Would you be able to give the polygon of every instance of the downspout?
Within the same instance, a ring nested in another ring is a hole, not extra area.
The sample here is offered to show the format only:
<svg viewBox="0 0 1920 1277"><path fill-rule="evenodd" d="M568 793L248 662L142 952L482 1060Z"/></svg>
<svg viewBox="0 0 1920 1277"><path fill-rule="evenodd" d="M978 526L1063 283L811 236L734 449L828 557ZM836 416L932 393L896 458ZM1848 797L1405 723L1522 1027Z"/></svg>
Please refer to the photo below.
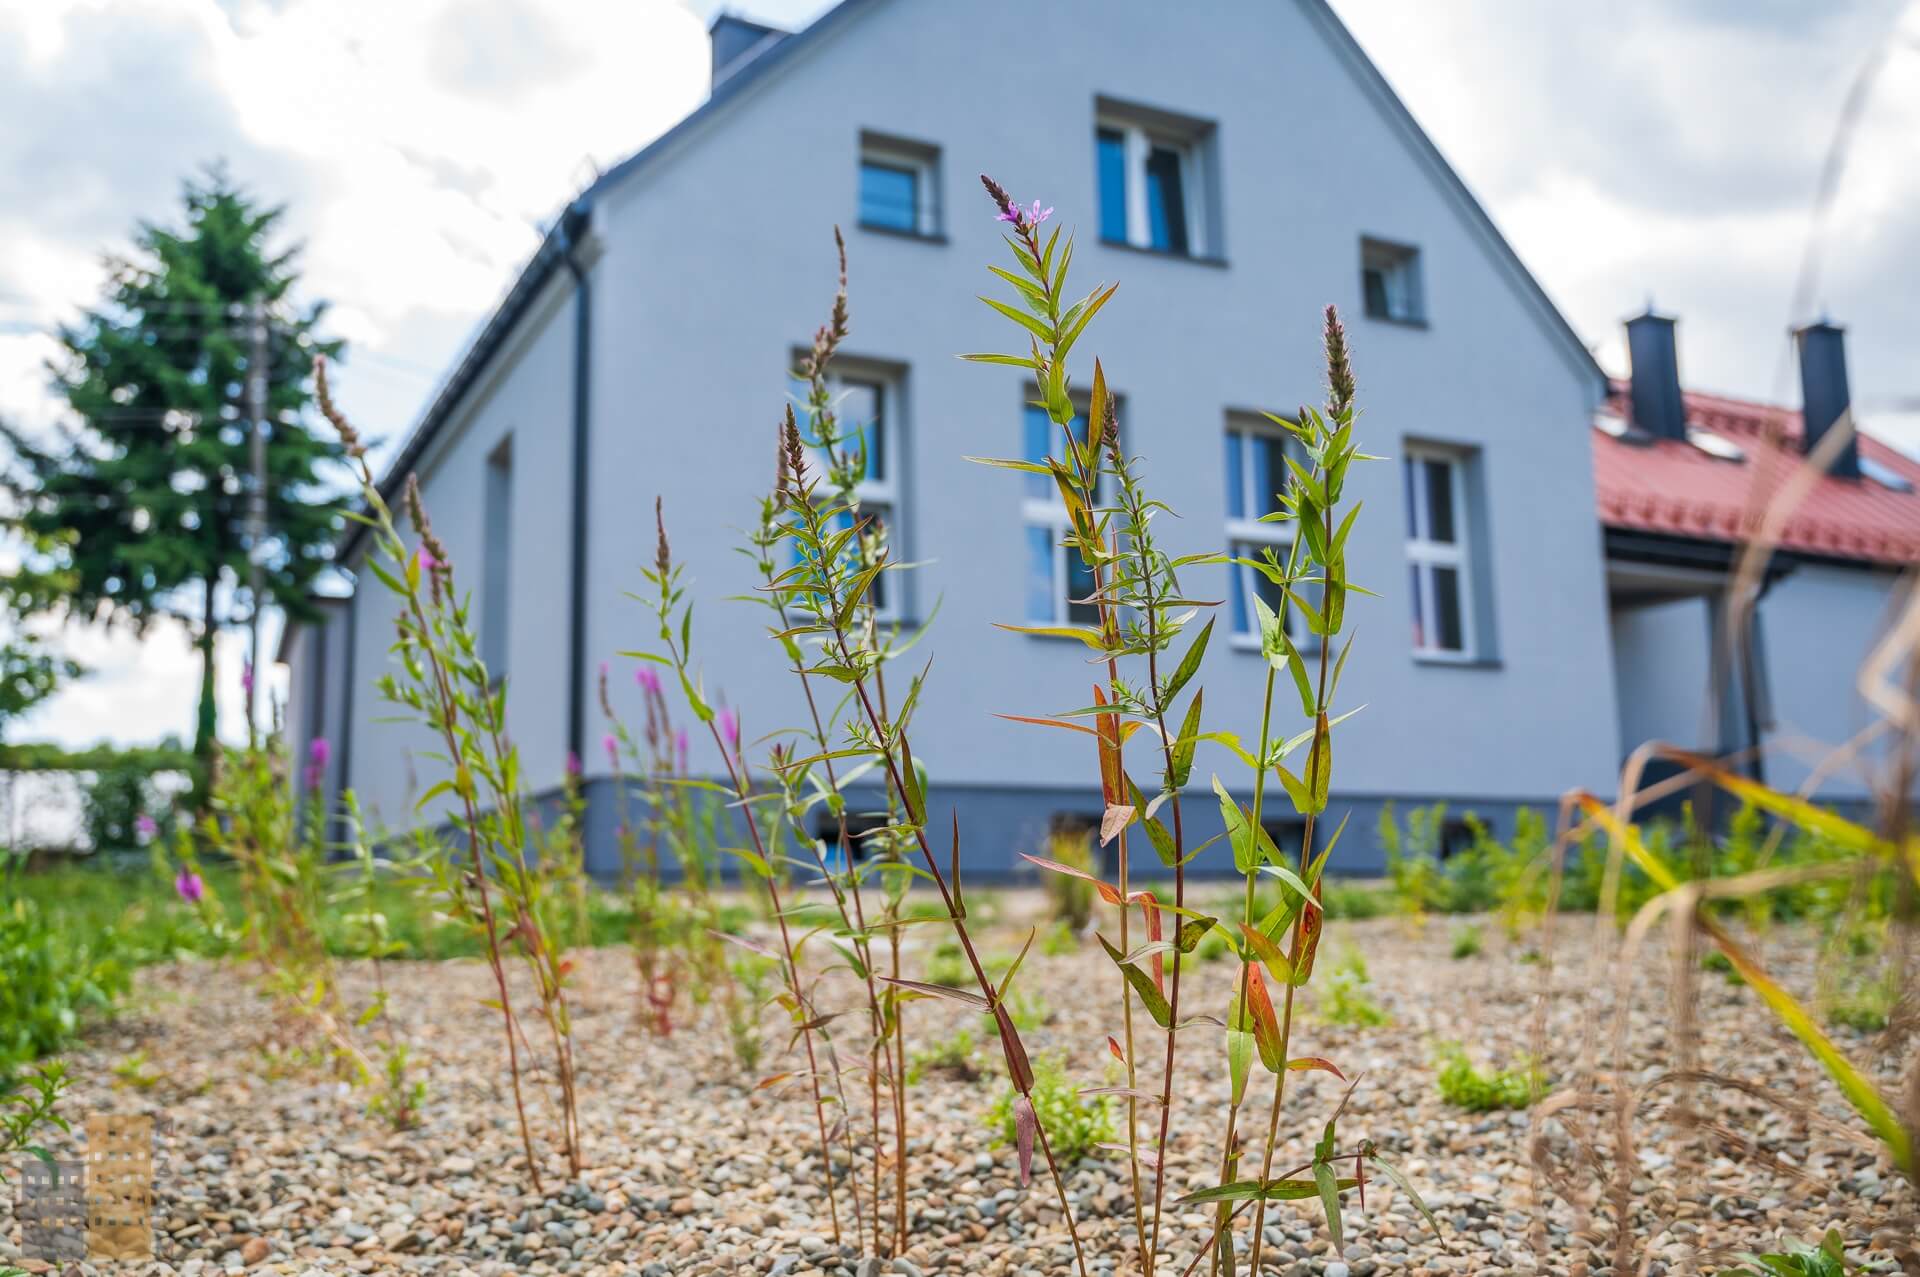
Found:
<svg viewBox="0 0 1920 1277"><path fill-rule="evenodd" d="M591 283L589 275L576 259L577 231L587 221L584 210L577 203L568 209L560 221L560 243L562 259L575 280L575 311L571 490L569 650L567 744L574 758L585 758L586 642L586 578L592 329Z"/></svg>
<svg viewBox="0 0 1920 1277"><path fill-rule="evenodd" d="M1743 699L1749 745L1749 774L1754 781L1765 785L1763 730L1756 704L1756 695L1762 675L1755 667L1758 654L1754 639L1760 622L1760 606L1776 582L1788 573L1783 571L1776 573L1770 565L1760 573L1760 584L1750 610L1749 622L1739 640L1739 652L1743 689Z"/></svg>

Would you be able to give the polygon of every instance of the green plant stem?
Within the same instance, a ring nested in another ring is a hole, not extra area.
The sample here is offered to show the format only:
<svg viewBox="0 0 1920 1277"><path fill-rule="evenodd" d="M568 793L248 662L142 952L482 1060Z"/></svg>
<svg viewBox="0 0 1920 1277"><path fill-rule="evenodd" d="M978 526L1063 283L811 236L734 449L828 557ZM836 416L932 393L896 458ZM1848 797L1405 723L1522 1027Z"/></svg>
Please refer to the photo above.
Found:
<svg viewBox="0 0 1920 1277"><path fill-rule="evenodd" d="M1284 1095L1297 981L1301 974L1296 970L1296 979L1287 981L1280 1037L1280 1069L1276 1074L1260 1180L1264 1181L1270 1177ZM1333 633L1320 636L1315 704L1317 730L1309 750L1307 777L1318 776L1318 757L1330 742L1326 725L1327 691ZM1317 810L1306 811L1299 861L1299 873L1304 884L1311 862ZM1266 1199L1261 1197L1256 1208L1250 1252L1250 1277L1258 1277ZM1294 922L1292 958L1297 965L1304 956L1303 936L1308 904L1304 899ZM1329 504L1323 515L1327 542L1333 542L1332 508Z"/></svg>
<svg viewBox="0 0 1920 1277"><path fill-rule="evenodd" d="M1252 828L1259 829L1265 786L1265 760L1270 746L1271 716L1276 669L1268 662L1262 701L1261 722L1257 758L1263 763L1256 773L1252 814ZM1235 1148L1237 1121L1244 1099L1243 1094L1236 1093L1230 1103L1226 1134L1222 1147L1220 1183L1230 1182L1238 1158ZM1230 1012L1229 1025L1246 1023L1250 956L1243 944L1240 979L1234 996L1235 1006ZM1245 875L1243 903L1243 923L1250 927L1255 925L1255 867ZM1216 1238L1225 1231L1229 1214L1226 1203L1222 1203L1217 1212L1221 1222L1216 1230ZM1219 1255L1215 1247L1212 1272L1219 1272Z"/></svg>

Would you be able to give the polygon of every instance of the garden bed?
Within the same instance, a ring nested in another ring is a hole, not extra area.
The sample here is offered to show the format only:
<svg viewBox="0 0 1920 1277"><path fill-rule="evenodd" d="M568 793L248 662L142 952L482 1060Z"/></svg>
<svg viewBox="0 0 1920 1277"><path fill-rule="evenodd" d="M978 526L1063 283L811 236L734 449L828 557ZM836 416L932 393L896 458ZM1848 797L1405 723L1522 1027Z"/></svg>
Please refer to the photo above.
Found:
<svg viewBox="0 0 1920 1277"><path fill-rule="evenodd" d="M556 1160L542 1198L529 1193L513 1111L486 965L470 960L385 964L394 1014L425 1067L430 1090L416 1129L392 1133L306 1057L236 964L184 961L143 970L131 1011L65 1057L75 1081L65 1112L148 1111L166 1115L158 1193L160 1271L325 1271L747 1273L1069 1273L1072 1252L1049 1186L1020 1187L1015 1157L987 1118L1004 1085L990 1030L977 1034L976 1077L930 1065L910 1091L912 1247L898 1258L862 1262L842 1189L844 1253L833 1245L811 1104L792 1084L759 1089L736 1066L717 1014L680 1009L681 1027L664 1040L638 1026L632 956L613 947L578 954L575 1015L587 1174L570 1184ZM1369 1182L1365 1207L1346 1195L1344 1254L1335 1255L1316 1202L1277 1203L1268 1215L1266 1261L1288 1277L1513 1270L1602 1274L1613 1253L1611 1208L1579 1214L1534 1167L1525 1111L1468 1112L1442 1099L1437 1081L1445 1042L1463 1043L1478 1066L1521 1065L1538 1048L1550 1083L1571 1076L1582 1040L1593 919L1560 918L1554 965L1535 961L1488 923L1482 953L1457 959L1454 920L1334 922L1322 961L1364 951L1372 983L1332 982L1387 1018L1375 1026L1329 1024L1331 986L1318 976L1307 995L1296 1048L1359 1075L1341 1140L1369 1137L1418 1184L1445 1231L1436 1239L1403 1193ZM1678 1121L1684 1088L1656 1086L1634 1121L1639 1169L1630 1179L1633 1227L1655 1277L1697 1247L1749 1250L1840 1228L1852 1259L1884 1264L1893 1230L1913 1216L1913 1192L1864 1139L1834 1087L1746 989L1703 971L1696 1021L1698 1065L1806 1103L1800 1113L1720 1088L1701 1087L1692 1100L1705 1125ZM1080 1085L1110 1085L1107 1034L1118 1032L1118 999L1109 962L1089 939L1076 952L1032 953L1022 971L1034 1055L1059 1054ZM1183 1031L1166 1200L1217 1181L1212 1156L1226 1112L1226 1072L1217 1029ZM1097 1148L1068 1173L1092 1267L1135 1272L1126 1158ZM1676 1062L1665 962L1645 962L1626 1044L1634 1084L1649 1084ZM1331 1075L1291 1074L1279 1162L1304 1161L1342 1087ZM1163 1273L1180 1274L1205 1242L1212 1215L1170 1204L1162 1231ZM949 1002L913 1002L906 1017L909 1050L923 1053L979 1018ZM1233 968L1218 960L1193 964L1182 979L1188 1007L1222 1014ZM1569 1174L1590 1193L1600 1182L1557 1126L1543 1148L1547 1175ZM768 1011L766 1075L790 1068L780 1013ZM1811 986L1786 940L1765 947L1791 985ZM19 1261L11 1203L0 1208L0 1259ZM1834 1030L1856 1059L1884 1064L1867 1034ZM1026 930L1003 921L983 947L1012 954ZM1158 1087L1158 1035L1142 1051L1142 1087ZM829 1009L856 1005L833 976L817 999ZM914 928L914 975L940 932ZM364 962L345 974L356 1001L373 980ZM1597 1050L1611 1063L1610 1019L1599 1021ZM1003 901L1007 919L1035 906L1036 895ZM1730 1132L1757 1143L1770 1159L1727 1144ZM535 1107L536 1136L550 1133L550 1115Z"/></svg>

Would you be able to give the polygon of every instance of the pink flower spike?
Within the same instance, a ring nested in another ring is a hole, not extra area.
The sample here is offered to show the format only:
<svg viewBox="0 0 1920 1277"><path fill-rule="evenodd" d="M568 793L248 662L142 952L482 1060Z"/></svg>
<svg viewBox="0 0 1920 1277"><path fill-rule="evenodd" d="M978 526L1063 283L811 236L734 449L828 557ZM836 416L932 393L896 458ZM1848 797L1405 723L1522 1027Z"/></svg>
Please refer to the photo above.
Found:
<svg viewBox="0 0 1920 1277"><path fill-rule="evenodd" d="M204 883L200 876L192 871L183 869L178 875L174 884L178 895L186 902L198 904L204 896Z"/></svg>
<svg viewBox="0 0 1920 1277"><path fill-rule="evenodd" d="M143 839L151 839L158 833L158 824L151 815L143 812L138 815L134 822L135 831Z"/></svg>
<svg viewBox="0 0 1920 1277"><path fill-rule="evenodd" d="M618 757L619 743L615 734L609 733L603 738L603 746L609 760L610 765L618 769Z"/></svg>
<svg viewBox="0 0 1920 1277"><path fill-rule="evenodd" d="M732 748L738 749L741 730L738 715L730 708L723 707L716 713L716 726L721 736Z"/></svg>
<svg viewBox="0 0 1920 1277"><path fill-rule="evenodd" d="M578 777L582 770L582 761L576 752L569 750L566 757L565 766L566 774L570 777Z"/></svg>
<svg viewBox="0 0 1920 1277"><path fill-rule="evenodd" d="M686 774L688 767L689 743L686 731L683 727L675 732L675 747L677 758L677 769L682 775Z"/></svg>
<svg viewBox="0 0 1920 1277"><path fill-rule="evenodd" d="M421 570L430 571L442 566L439 560L423 544L417 550L416 559Z"/></svg>
<svg viewBox="0 0 1920 1277"><path fill-rule="evenodd" d="M1055 210L1051 205L1043 210L1039 201L1036 198L1029 212L1025 214L1026 224L1031 227L1036 227L1049 219Z"/></svg>
<svg viewBox="0 0 1920 1277"><path fill-rule="evenodd" d="M662 691L662 684L658 673L649 667L643 665L636 670L636 681L643 691L653 695L660 695Z"/></svg>

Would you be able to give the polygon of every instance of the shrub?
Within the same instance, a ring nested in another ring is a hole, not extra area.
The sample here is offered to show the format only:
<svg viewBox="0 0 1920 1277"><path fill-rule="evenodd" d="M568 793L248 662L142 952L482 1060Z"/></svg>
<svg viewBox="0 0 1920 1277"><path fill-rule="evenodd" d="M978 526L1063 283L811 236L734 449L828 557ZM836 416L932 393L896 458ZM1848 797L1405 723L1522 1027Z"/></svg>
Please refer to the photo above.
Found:
<svg viewBox="0 0 1920 1277"><path fill-rule="evenodd" d="M1034 1081L1030 1097L1039 1122L1049 1138L1055 1158L1062 1166L1078 1162L1097 1146L1115 1140L1116 1120L1111 1098L1103 1095L1088 1099L1081 1096L1057 1055L1047 1054L1033 1058ZM995 1132L994 1147L1008 1146L1016 1142L1015 1092L1008 1088L997 1099L986 1121Z"/></svg>
<svg viewBox="0 0 1920 1277"><path fill-rule="evenodd" d="M1321 1018L1328 1023L1352 1027L1378 1027L1389 1023L1390 1017L1365 993L1370 979L1364 958L1356 951L1349 951L1328 975L1318 995L1316 1004Z"/></svg>
<svg viewBox="0 0 1920 1277"><path fill-rule="evenodd" d="M1453 959L1460 960L1478 956L1482 951L1482 929L1478 925L1466 924L1456 928L1453 933L1450 952Z"/></svg>
<svg viewBox="0 0 1920 1277"><path fill-rule="evenodd" d="M1080 947L1080 936L1071 926L1064 922L1058 922L1048 929L1040 939L1041 950L1045 955L1055 957L1069 956L1078 952Z"/></svg>
<svg viewBox="0 0 1920 1277"><path fill-rule="evenodd" d="M909 1082L918 1083L928 1072L939 1073L965 1081L972 1081L981 1075L975 1061L975 1053L979 1045L978 1035L970 1028L963 1028L950 1037L936 1041L927 1049L914 1052L907 1078Z"/></svg>
<svg viewBox="0 0 1920 1277"><path fill-rule="evenodd" d="M1829 1229L1819 1244L1791 1243L1786 1251L1760 1254L1746 1253L1739 1257L1758 1267L1753 1269L1736 1268L1723 1271L1720 1277L1843 1277L1847 1271L1843 1239L1837 1230Z"/></svg>
<svg viewBox="0 0 1920 1277"><path fill-rule="evenodd" d="M1458 1043L1446 1043L1440 1051L1439 1093L1447 1102L1471 1112L1485 1112L1504 1109L1525 1109L1546 1089L1537 1068L1485 1070L1476 1068Z"/></svg>
<svg viewBox="0 0 1920 1277"><path fill-rule="evenodd" d="M81 929L53 925L45 911L32 900L11 896L0 874L0 1077L16 1067L61 1049L91 1017L108 1013L130 987L130 968L119 956L111 929L89 935Z"/></svg>
<svg viewBox="0 0 1920 1277"><path fill-rule="evenodd" d="M1043 874L1043 883L1053 918L1077 932L1085 930L1091 920L1095 891L1093 883L1084 878L1058 873ZM1089 830L1060 828L1049 835L1046 855L1054 862L1088 874L1093 873L1092 834Z"/></svg>

